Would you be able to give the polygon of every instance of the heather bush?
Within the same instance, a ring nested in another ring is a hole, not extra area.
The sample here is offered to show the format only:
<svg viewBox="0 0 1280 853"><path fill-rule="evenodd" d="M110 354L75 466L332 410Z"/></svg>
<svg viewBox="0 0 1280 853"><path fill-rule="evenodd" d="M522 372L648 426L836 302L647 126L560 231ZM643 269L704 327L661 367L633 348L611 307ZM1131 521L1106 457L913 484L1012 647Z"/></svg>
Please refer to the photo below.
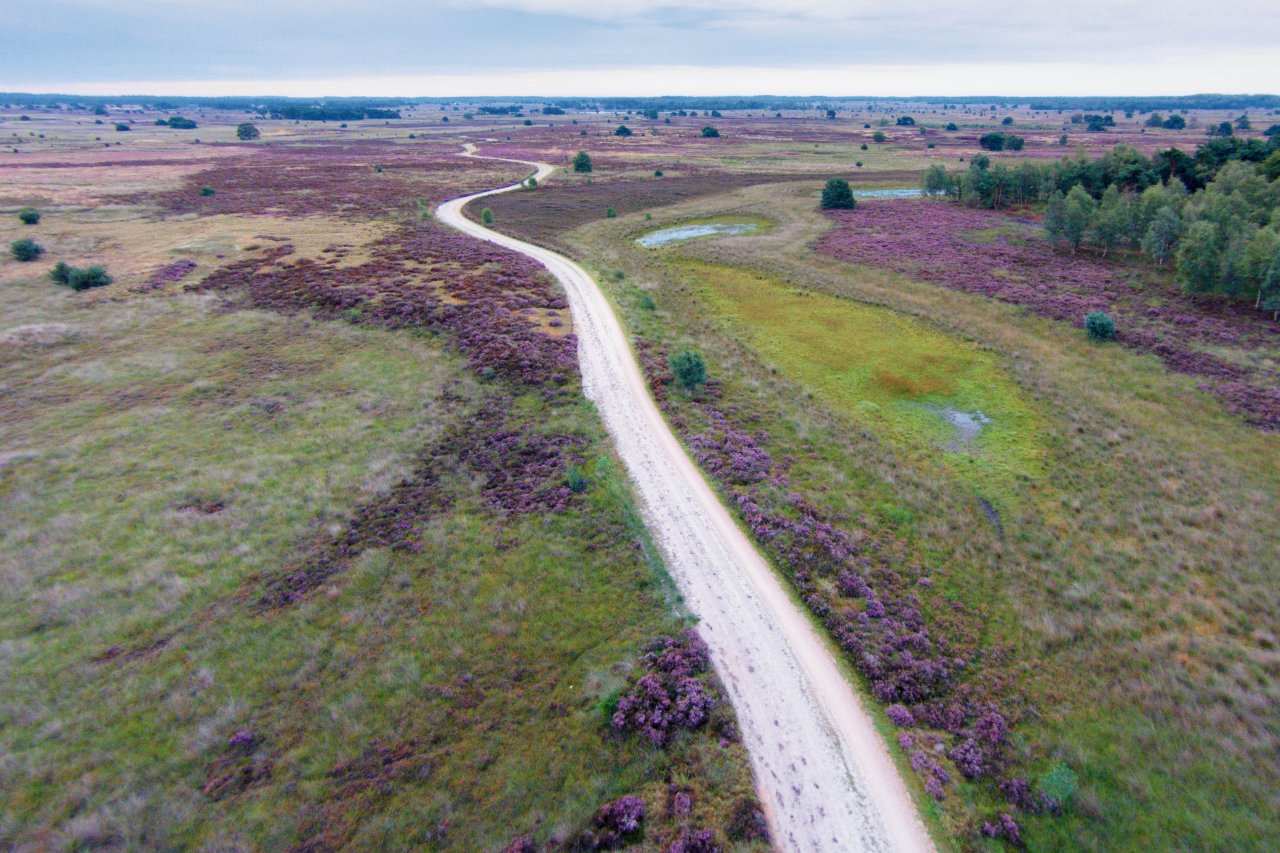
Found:
<svg viewBox="0 0 1280 853"><path fill-rule="evenodd" d="M666 853L720 853L721 849L716 841L714 831L709 829L698 829L691 827L684 827L679 835L666 849Z"/></svg>
<svg viewBox="0 0 1280 853"><path fill-rule="evenodd" d="M1114 321L1107 313L1100 311L1094 311L1087 314L1085 318L1085 327L1088 337L1095 341L1106 341L1114 338L1116 330Z"/></svg>
<svg viewBox="0 0 1280 853"><path fill-rule="evenodd" d="M10 249L12 255L18 262L28 262L36 260L44 252L44 248L34 240L30 238L22 238L11 242Z"/></svg>
<svg viewBox="0 0 1280 853"><path fill-rule="evenodd" d="M725 828L725 833L731 841L748 842L756 841L769 842L769 833L766 818L759 802L753 798L744 797L735 802Z"/></svg>
<svg viewBox="0 0 1280 853"><path fill-rule="evenodd" d="M982 834L991 838L1003 840L1019 848L1022 844L1020 829L1015 819L1009 813L1001 813L992 820L984 821L981 828Z"/></svg>
<svg viewBox="0 0 1280 853"><path fill-rule="evenodd" d="M35 225L41 220L41 214L35 208L27 207L20 210L17 215L20 221L27 225Z"/></svg>

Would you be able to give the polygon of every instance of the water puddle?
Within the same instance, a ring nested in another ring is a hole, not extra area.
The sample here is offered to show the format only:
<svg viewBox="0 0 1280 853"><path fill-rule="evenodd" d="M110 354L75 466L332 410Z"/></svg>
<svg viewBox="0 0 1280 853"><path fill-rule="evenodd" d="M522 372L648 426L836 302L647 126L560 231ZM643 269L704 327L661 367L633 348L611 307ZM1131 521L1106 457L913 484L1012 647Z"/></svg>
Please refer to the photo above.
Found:
<svg viewBox="0 0 1280 853"><path fill-rule="evenodd" d="M686 240L711 236L733 236L757 232L760 227L754 222L738 222L736 223L706 223L677 226L654 231L637 238L636 243L649 248L659 247Z"/></svg>
<svg viewBox="0 0 1280 853"><path fill-rule="evenodd" d="M859 190L855 189L854 194L855 198L875 199L884 198L890 199L907 198L915 198L923 196L923 190L920 188L899 188L897 189Z"/></svg>
<svg viewBox="0 0 1280 853"><path fill-rule="evenodd" d="M979 410L967 412L948 406L936 410L954 429L953 436L946 446L947 451L963 453L972 452L974 445L985 427L994 421Z"/></svg>

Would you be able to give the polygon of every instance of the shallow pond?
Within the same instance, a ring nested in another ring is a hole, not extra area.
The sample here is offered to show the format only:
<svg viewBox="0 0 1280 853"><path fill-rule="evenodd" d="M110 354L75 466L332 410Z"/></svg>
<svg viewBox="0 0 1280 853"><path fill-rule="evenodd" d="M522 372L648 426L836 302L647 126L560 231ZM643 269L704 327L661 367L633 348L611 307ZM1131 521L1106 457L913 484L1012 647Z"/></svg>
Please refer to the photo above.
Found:
<svg viewBox="0 0 1280 853"><path fill-rule="evenodd" d="M759 230L759 226L752 222L721 222L719 223L700 223L675 226L654 231L637 238L636 242L643 246L652 248L696 238L712 236L731 236L752 233Z"/></svg>
<svg viewBox="0 0 1280 853"><path fill-rule="evenodd" d="M923 195L923 190L919 188L900 188L896 189L854 190L854 194L855 198L877 199L882 198L894 199L901 198L915 198Z"/></svg>

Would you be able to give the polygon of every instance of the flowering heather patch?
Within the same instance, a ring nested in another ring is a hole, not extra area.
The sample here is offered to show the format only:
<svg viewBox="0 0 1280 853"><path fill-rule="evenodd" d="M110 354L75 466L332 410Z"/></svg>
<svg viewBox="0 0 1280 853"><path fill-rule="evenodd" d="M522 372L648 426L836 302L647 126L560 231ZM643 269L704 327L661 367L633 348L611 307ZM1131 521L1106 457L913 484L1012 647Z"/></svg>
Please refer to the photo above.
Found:
<svg viewBox="0 0 1280 853"><path fill-rule="evenodd" d="M818 616L868 681L876 698L889 706L885 711L895 726L940 731L953 738L949 758L966 778L998 778L1009 760L1007 745L1009 686L998 677L980 675L971 665L990 653L977 645L981 626L953 605L950 616L927 625L915 588L929 588L909 582L890 543L877 542L846 529L791 489L788 471L790 460L776 461L762 445L770 438L763 432L753 436L743 429L734 410L721 406L722 387L712 379L699 399L689 401L703 426L690 425L691 418L673 414L672 420L708 472L719 482L753 534L782 569L812 612ZM665 738L676 701L669 686L656 679L641 679L620 705L614 727L641 731L657 744ZM929 794L941 800L952 775L933 756L932 745L942 742L933 734L918 739L906 732L903 746ZM666 363L654 346L639 346L643 367Z"/></svg>
<svg viewBox="0 0 1280 853"><path fill-rule="evenodd" d="M707 721L711 711L718 704L713 690L696 676L708 673L709 659L707 646L691 628L678 638L665 637L656 639L647 645L640 662L650 671L635 681L621 697L611 721L613 729L622 732L638 732L656 746L664 746L677 729L696 729Z"/></svg>
<svg viewBox="0 0 1280 853"><path fill-rule="evenodd" d="M1246 348L1280 345L1280 327L1261 314L1215 299L1195 299L1182 294L1167 277L1147 274L1140 289L1129 284L1135 270L1119 261L1101 259L1088 254L1056 254L1032 219L944 203L912 200L886 200L859 206L856 210L830 212L835 228L817 242L817 249L842 260L879 267L958 290L1024 306L1037 314L1078 327L1089 312L1102 311L1117 319L1117 342L1159 356L1172 371L1212 379L1210 387L1224 399L1229 410L1267 430L1280 430L1280 392L1273 375L1247 369L1197 348L1208 346Z"/></svg>
<svg viewBox="0 0 1280 853"><path fill-rule="evenodd" d="M418 553L422 528L431 518L451 508L458 499L439 484L443 475L467 469L481 480L480 496L487 509L502 514L558 513L567 510L578 497L565 483L566 469L583 461L578 449L586 445L585 436L537 432L511 412L515 406L510 398L498 397L468 417L464 423L421 452L413 473L385 494L359 507L342 534L315 546L298 564L268 581L258 603L264 607L281 607L293 604L343 570L360 554L369 548L385 548ZM693 710L680 711L686 719Z"/></svg>
<svg viewBox="0 0 1280 853"><path fill-rule="evenodd" d="M197 268L197 263L188 259L181 259L162 267L152 274L144 284L136 288L136 292L148 292L163 289L165 285L179 281Z"/></svg>
<svg viewBox="0 0 1280 853"><path fill-rule="evenodd" d="M628 795L609 802L600 807L593 819L591 828L583 833L573 846L580 850L603 850L614 849L625 846L642 833L646 810L645 802L640 796Z"/></svg>
<svg viewBox="0 0 1280 853"><path fill-rule="evenodd" d="M533 316L567 316L568 302L553 281L536 263L524 257L426 222L398 231L373 245L369 263L343 267L341 249L335 248L324 261L287 262L292 246L274 246L261 258L244 260L217 271L191 289L244 292L253 307L290 311L310 308L324 318L340 318L392 328L417 327L445 334L454 346L466 354L477 370L526 383L564 382L576 374L576 338L571 334L553 336L542 331Z"/></svg>
<svg viewBox="0 0 1280 853"><path fill-rule="evenodd" d="M716 840L714 831L710 829L700 829L688 827L682 829L680 834L666 849L666 853L720 853L721 849Z"/></svg>
<svg viewBox="0 0 1280 853"><path fill-rule="evenodd" d="M321 142L283 147L265 146L243 156L220 159L208 169L187 177L181 189L121 196L116 199L154 205L174 213L265 215L292 218L326 214L377 217L396 212L414 215L419 197L432 205L457 196L509 183L521 177L523 166L459 157L460 144L449 139L408 145L374 141L346 142ZM199 189L205 185L216 189L213 196L200 196Z"/></svg>

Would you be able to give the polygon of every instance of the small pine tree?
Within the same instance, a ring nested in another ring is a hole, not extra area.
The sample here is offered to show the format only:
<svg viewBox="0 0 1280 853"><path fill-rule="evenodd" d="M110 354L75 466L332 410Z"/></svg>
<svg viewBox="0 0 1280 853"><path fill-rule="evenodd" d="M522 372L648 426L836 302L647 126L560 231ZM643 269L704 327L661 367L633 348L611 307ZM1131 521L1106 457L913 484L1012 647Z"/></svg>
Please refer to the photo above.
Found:
<svg viewBox="0 0 1280 853"><path fill-rule="evenodd" d="M22 208L18 213L18 217L21 222L27 225L33 225L38 224L41 218L39 211L31 207Z"/></svg>
<svg viewBox="0 0 1280 853"><path fill-rule="evenodd" d="M821 208L825 210L847 209L854 209L856 202L849 184L845 179L833 178L827 182L822 192L821 201Z"/></svg>
<svg viewBox="0 0 1280 853"><path fill-rule="evenodd" d="M481 220L484 225L488 226L493 224L494 220L494 215L491 209L486 207L481 211Z"/></svg>
<svg viewBox="0 0 1280 853"><path fill-rule="evenodd" d="M1106 312L1095 311L1087 314L1085 320L1085 328L1089 338L1096 341L1104 341L1111 340L1115 334L1115 325L1113 320Z"/></svg>
<svg viewBox="0 0 1280 853"><path fill-rule="evenodd" d="M685 349L669 358L669 366L676 379L686 391L693 392L700 388L706 381L707 376L705 363L700 353L691 349Z"/></svg>
<svg viewBox="0 0 1280 853"><path fill-rule="evenodd" d="M593 164L590 155L584 151L579 151L573 159L572 164L574 173L591 173L593 170ZM586 131L583 131L584 136Z"/></svg>
<svg viewBox="0 0 1280 853"><path fill-rule="evenodd" d="M606 209L605 214L607 218L616 218L616 210L611 206Z"/></svg>

